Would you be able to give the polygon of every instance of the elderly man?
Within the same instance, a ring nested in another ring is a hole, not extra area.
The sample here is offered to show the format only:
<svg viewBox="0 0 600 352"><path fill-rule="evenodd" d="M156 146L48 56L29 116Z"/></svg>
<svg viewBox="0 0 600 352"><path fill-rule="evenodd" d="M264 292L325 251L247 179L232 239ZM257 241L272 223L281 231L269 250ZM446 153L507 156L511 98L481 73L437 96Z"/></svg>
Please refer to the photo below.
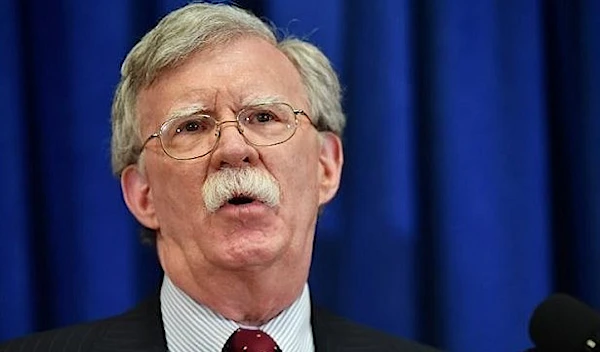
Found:
<svg viewBox="0 0 600 352"><path fill-rule="evenodd" d="M0 351L58 350L63 351L343 351L429 351L433 349L364 328L311 307L307 281L319 208L335 197L339 185L343 159L341 136L344 125L339 82L326 57L313 45L293 38L278 42L269 26L253 15L234 6L193 3L168 15L133 48L123 63L121 80L116 92L112 112L113 125L112 158L114 173L119 174L125 203L154 243L165 275L159 295L122 316L30 336L1 346Z"/></svg>

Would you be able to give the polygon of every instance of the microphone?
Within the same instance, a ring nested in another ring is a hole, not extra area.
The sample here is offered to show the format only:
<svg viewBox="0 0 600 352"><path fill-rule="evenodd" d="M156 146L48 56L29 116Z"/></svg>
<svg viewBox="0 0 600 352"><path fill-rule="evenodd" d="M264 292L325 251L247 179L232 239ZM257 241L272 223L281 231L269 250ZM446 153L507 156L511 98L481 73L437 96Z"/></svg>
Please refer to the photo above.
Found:
<svg viewBox="0 0 600 352"><path fill-rule="evenodd" d="M529 336L537 348L533 351L542 352L600 352L600 315L587 305L565 294L554 294L541 303L534 311L529 326Z"/></svg>

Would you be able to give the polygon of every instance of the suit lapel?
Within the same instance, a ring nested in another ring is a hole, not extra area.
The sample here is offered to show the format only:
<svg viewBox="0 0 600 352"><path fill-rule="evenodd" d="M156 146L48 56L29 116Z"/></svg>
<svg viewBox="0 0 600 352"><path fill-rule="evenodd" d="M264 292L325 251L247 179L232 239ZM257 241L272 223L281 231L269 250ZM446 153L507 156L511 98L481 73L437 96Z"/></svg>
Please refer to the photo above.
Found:
<svg viewBox="0 0 600 352"><path fill-rule="evenodd" d="M311 322L313 333L313 337L315 348L315 352L324 352L341 351L342 345L341 337L332 330L330 324L332 323L329 314L314 307L313 304L311 314Z"/></svg>
<svg viewBox="0 0 600 352"><path fill-rule="evenodd" d="M313 336L316 352L364 352L419 351L407 345L402 345L399 340L353 323L347 320L324 311L313 307L311 317L311 321L313 329Z"/></svg>

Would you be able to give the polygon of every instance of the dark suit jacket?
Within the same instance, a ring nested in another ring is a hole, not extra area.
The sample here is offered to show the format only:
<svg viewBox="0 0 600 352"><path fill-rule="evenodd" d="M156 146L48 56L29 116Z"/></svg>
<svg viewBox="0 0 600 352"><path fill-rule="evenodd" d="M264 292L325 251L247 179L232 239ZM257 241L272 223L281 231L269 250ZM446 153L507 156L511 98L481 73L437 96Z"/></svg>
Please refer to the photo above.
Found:
<svg viewBox="0 0 600 352"><path fill-rule="evenodd" d="M116 351L129 352L166 352L166 344L162 322L159 299L156 297L141 304L132 310L121 315L102 320L35 334L0 345L0 352L27 352L31 351L58 352L81 352L85 351L100 352ZM356 324L322 311L314 309L311 316L316 352L340 352L344 351L353 352L435 352L434 349L408 341L402 340Z"/></svg>

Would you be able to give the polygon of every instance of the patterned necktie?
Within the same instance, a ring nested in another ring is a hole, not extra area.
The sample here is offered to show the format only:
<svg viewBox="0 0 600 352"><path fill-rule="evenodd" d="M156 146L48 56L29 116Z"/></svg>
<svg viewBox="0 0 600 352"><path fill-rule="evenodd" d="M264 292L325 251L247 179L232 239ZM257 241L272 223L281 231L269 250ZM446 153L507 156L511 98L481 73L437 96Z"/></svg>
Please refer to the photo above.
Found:
<svg viewBox="0 0 600 352"><path fill-rule="evenodd" d="M260 330L252 330L239 328L232 334L223 347L222 352L282 352L282 351L273 339L266 333Z"/></svg>

